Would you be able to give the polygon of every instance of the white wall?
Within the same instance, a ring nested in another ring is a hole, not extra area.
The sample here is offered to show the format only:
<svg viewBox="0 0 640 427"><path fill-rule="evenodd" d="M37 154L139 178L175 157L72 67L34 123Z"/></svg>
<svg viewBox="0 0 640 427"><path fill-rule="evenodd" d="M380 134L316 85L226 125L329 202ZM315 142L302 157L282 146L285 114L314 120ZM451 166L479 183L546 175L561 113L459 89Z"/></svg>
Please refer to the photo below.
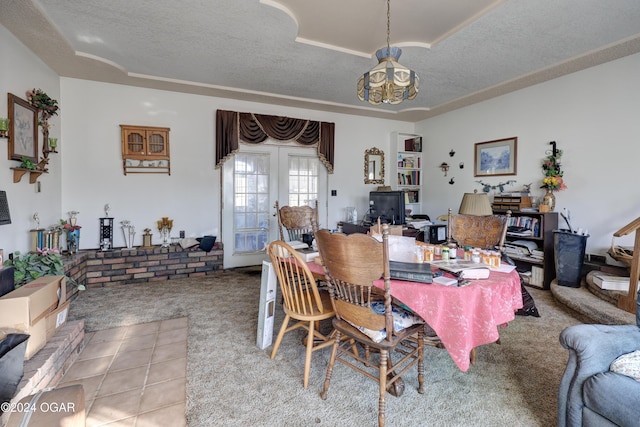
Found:
<svg viewBox="0 0 640 427"><path fill-rule="evenodd" d="M216 109L244 111L334 122L336 126L335 141L336 146L335 173L329 176L328 188L337 190L337 196L329 198L327 227L333 228L345 216L345 206L356 206L362 215L368 206L368 192L378 186L363 184L364 150L375 146L389 153L391 131L413 132L413 123L357 117L194 95L108 84L68 78L60 78L9 32L0 25L0 55L12 61L0 61L1 90L23 96L26 91L34 87L41 88L60 103L60 115L52 119L51 136L59 139L59 154L52 154L48 174L41 175L42 192L37 194L25 176L20 183L13 184L11 167L19 164L0 155L0 189L7 191L13 224L0 226L0 246L6 254L18 250L26 253L30 248L30 229L34 228L33 214L38 211L42 227L51 226L68 217L67 212L73 210L79 211L78 224L82 226L80 249L97 248L99 239L98 218L104 216L104 204L109 203L112 209L110 213L115 219L115 246L125 246L119 222L127 218L136 226L137 234L134 244L141 244L143 228L152 228L161 215L172 217L176 230L184 229L189 236L220 231L220 171L214 168L214 118ZM170 127L172 175L142 174L123 176L121 162L121 141L119 123ZM7 116L6 103L0 103L0 116ZM394 157L386 156L386 170Z"/></svg>
<svg viewBox="0 0 640 427"><path fill-rule="evenodd" d="M4 249L5 257L11 252L18 250L25 253L30 247L30 235L29 230L35 228L36 224L32 217L37 212L41 220L41 227L59 222L61 215L60 155L50 154L49 173L41 175L39 179L42 189L41 193L35 193L35 184L29 184L29 175L25 175L19 183L13 183L13 171L9 168L19 166L19 161L8 160L8 139L1 138L0 143L0 190L6 191L12 223L0 226L0 248ZM34 88L40 88L54 99L60 99L59 77L31 52L27 49L4 27L0 25L0 89L0 117L8 117L7 92L26 100L26 91ZM50 118L50 137L59 137L61 130L61 116ZM42 141L38 143L41 150Z"/></svg>
<svg viewBox="0 0 640 427"><path fill-rule="evenodd" d="M368 205L368 192L378 186L364 184L364 150L375 146L389 153L390 133L395 130L413 131L413 124L387 120L372 119L253 103L73 79L61 78L61 108L64 112L64 131L59 142L63 161L62 211L79 210L78 223L82 225L80 248L97 248L99 239L98 218L104 215L103 206L109 202L115 222L115 246L125 246L119 222L124 219L131 220L137 231L134 245L142 244L142 230L148 227L154 231L154 243L159 241L154 224L162 216L173 218L175 230L185 230L187 235L198 236L220 229L220 171L214 168L215 112L220 109L278 115L335 122L335 173L329 176L329 190L337 189L337 197L329 197L329 227L333 229L345 214L345 206L356 206L363 215ZM125 176L122 170L120 124L170 127L171 174L132 174ZM386 170L394 156L386 156Z"/></svg>
<svg viewBox="0 0 640 427"><path fill-rule="evenodd" d="M517 175L481 179L494 184L514 178L518 183L506 190L521 189L523 184L533 183L534 195L542 196L543 190L539 189L542 177L541 164L550 141L555 141L564 152L562 163L567 190L557 193L557 211L567 208L571 214L573 228L588 229L590 234L587 244L587 252L602 254L610 247L613 233L640 215L640 192L638 173L638 160L640 156L640 104L640 54L636 54L436 117L421 122L416 125L416 132L424 134L426 155L425 166L425 211L436 216L446 212L449 207L457 211L463 193L482 189L473 176L474 143L514 136L518 137ZM444 161L453 165L446 178L437 166ZM630 237L615 240L617 244L634 245ZM455 185L446 184L451 176L455 177ZM452 148L457 152L452 159L448 154ZM465 165L464 170L457 169L461 160Z"/></svg>

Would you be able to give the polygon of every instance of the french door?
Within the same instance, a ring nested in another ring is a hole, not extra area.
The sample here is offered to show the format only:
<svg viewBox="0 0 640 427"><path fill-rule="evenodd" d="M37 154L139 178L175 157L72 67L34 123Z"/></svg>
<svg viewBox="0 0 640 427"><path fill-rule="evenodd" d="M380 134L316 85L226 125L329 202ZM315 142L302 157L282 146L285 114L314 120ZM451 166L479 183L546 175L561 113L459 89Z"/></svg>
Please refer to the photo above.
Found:
<svg viewBox="0 0 640 427"><path fill-rule="evenodd" d="M267 258L265 248L270 242L279 238L278 224L274 206L276 199L281 206L311 204L318 200L320 224L327 224L327 171L318 158L316 149L288 146L263 144L254 146L241 144L239 152L224 163L222 174L222 239L224 246L224 268L258 265Z"/></svg>

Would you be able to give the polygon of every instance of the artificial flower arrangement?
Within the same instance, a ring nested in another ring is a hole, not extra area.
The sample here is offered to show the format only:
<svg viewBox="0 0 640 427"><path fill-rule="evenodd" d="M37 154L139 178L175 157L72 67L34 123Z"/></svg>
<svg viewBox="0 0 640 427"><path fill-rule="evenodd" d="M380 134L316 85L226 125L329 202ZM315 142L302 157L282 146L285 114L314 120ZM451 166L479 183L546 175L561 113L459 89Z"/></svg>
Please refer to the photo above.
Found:
<svg viewBox="0 0 640 427"><path fill-rule="evenodd" d="M554 150L554 152L546 157L543 161L542 166L544 177L540 188L543 188L552 191L559 191L567 188L563 178L563 172L561 169L561 164L560 160L562 155L562 150Z"/></svg>
<svg viewBox="0 0 640 427"><path fill-rule="evenodd" d="M41 111L42 119L44 122L50 117L58 114L58 101L49 97L45 92L40 89L34 89L26 92L26 97L28 102L39 110Z"/></svg>
<svg viewBox="0 0 640 427"><path fill-rule="evenodd" d="M60 222L64 231L69 232L70 232L81 229L82 227L79 225L73 225L67 222L66 220L62 219L61 218Z"/></svg>
<svg viewBox="0 0 640 427"><path fill-rule="evenodd" d="M85 286L77 283L74 279L64 273L64 263L59 250L55 249L38 248L37 252L33 252L22 255L19 251L15 251L13 259L5 261L4 266L14 266L14 287L18 288L42 276L59 275L64 275L67 279L68 283L70 283L79 290L85 290Z"/></svg>

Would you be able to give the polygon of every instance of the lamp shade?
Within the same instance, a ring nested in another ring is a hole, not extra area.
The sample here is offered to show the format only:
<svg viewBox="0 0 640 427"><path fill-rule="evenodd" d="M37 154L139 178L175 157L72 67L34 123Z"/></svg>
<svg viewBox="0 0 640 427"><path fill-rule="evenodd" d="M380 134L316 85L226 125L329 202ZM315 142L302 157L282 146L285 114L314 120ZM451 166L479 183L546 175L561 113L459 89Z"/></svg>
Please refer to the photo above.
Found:
<svg viewBox="0 0 640 427"><path fill-rule="evenodd" d="M489 215L493 214L492 208L487 193L479 193L476 191L473 193L465 193L462 200L461 204L459 208L459 214L474 215L478 216Z"/></svg>

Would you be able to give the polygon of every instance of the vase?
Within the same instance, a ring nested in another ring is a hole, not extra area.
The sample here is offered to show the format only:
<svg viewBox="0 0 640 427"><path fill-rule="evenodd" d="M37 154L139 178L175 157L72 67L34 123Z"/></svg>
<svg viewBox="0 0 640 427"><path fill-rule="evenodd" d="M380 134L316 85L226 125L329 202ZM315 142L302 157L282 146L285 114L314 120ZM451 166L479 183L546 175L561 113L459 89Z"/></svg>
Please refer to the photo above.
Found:
<svg viewBox="0 0 640 427"><path fill-rule="evenodd" d="M556 200L555 194L554 193L551 189L547 189L546 193L543 197L541 204L545 205L549 207L549 212L553 212L555 208Z"/></svg>

